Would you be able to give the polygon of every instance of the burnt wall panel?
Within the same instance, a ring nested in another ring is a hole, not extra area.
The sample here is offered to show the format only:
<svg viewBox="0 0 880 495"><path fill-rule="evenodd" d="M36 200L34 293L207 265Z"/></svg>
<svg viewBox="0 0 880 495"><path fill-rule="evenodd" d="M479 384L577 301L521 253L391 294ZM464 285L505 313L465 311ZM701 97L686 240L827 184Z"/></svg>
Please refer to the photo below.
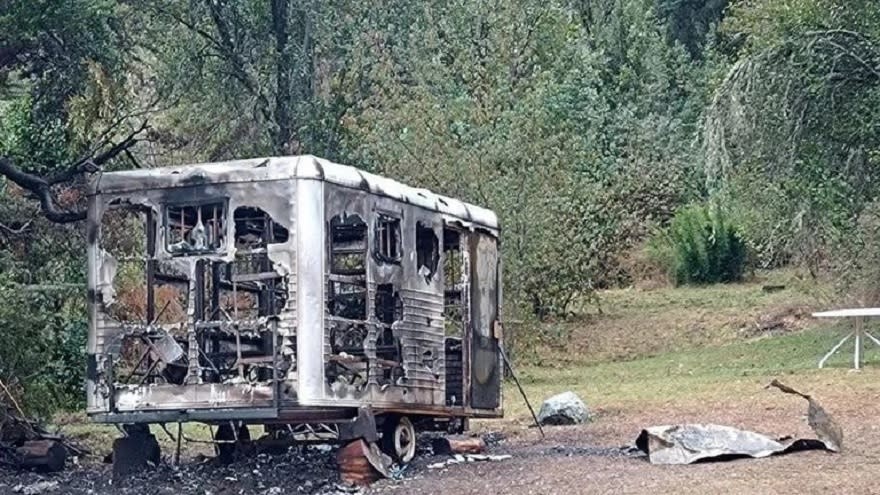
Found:
<svg viewBox="0 0 880 495"><path fill-rule="evenodd" d="M367 224L366 267L363 280L365 315L362 343L340 354L329 331L325 333L325 359L328 372L327 394L329 398L346 401L370 401L375 405L403 405L440 406L445 403L445 361L442 278L439 273L442 220L438 213L363 191L326 184L325 189L325 228L330 229L332 223L339 222L339 216L349 217L355 215ZM353 327L350 322L340 320L329 300L326 328ZM352 280L336 274L328 267L326 283L330 286L336 280ZM348 376L342 378L338 375L340 363L348 368ZM333 248L327 244L328 256L334 257ZM328 288L329 297L334 297L333 288ZM355 341L359 338L357 332L351 332ZM423 250L416 249L419 242Z"/></svg>
<svg viewBox="0 0 880 495"><path fill-rule="evenodd" d="M295 380L296 305L295 198L293 180L185 185L113 195L95 195L89 222L97 227L97 234L90 237L90 293L94 302L90 343L96 361L95 382L89 389L89 412L112 412L121 399L128 410L157 410L180 407L207 408L222 406L198 391L197 386L223 383L241 392L241 397L248 397L247 389L255 386L266 387L274 377L273 353L277 352L281 364L278 379ZM110 209L134 209L145 213L146 228L132 230L132 235L154 235L154 250L140 252L141 263L127 261L136 270L121 271L120 264L103 246L102 219ZM259 213L283 235L255 242L257 257L264 259L252 274L237 274L234 282L230 271L220 276L215 268L237 264L236 222L232 215L239 208ZM151 284L159 284L164 276L183 290L187 299L179 320L170 325L164 300L147 301L145 310L134 304L136 312L112 310L132 301L119 299L119 283L133 284L134 288L123 295L152 294ZM128 340L167 342L175 359L185 367L184 373L169 373L161 350L144 353L139 360L134 359L144 345L125 350ZM229 354L231 345L239 350L225 359L237 363L237 377L227 382L227 376L217 373L218 363L206 356L212 351ZM259 304L259 316L236 318L240 298L248 297L246 287L251 287L251 300ZM233 309L226 313L207 311L220 300L209 292L223 288ZM172 221L181 229L189 222L187 238L199 250L180 252L184 234L170 231ZM251 394L252 399L232 406L271 406L272 400L264 395ZM161 387L174 404L157 402L151 391ZM121 371L140 373L119 382ZM206 236L207 242L197 242L199 234ZM228 285L240 287L238 295ZM160 269L162 276L149 274Z"/></svg>
<svg viewBox="0 0 880 495"><path fill-rule="evenodd" d="M498 263L497 242L495 238L481 233L475 233L470 236L471 304L471 403L472 407L482 409L494 409L500 406L500 392L501 366L497 340L494 333L494 325L498 317Z"/></svg>

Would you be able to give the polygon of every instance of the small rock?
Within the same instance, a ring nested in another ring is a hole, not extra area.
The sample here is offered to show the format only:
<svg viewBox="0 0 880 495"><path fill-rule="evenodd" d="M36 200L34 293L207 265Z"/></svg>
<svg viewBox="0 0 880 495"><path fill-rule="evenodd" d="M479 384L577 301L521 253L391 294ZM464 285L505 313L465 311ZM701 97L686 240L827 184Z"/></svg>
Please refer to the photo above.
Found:
<svg viewBox="0 0 880 495"><path fill-rule="evenodd" d="M590 414L585 404L577 395L570 391L547 398L542 405L538 414L538 419L541 424L546 425L567 425L584 423L590 421Z"/></svg>

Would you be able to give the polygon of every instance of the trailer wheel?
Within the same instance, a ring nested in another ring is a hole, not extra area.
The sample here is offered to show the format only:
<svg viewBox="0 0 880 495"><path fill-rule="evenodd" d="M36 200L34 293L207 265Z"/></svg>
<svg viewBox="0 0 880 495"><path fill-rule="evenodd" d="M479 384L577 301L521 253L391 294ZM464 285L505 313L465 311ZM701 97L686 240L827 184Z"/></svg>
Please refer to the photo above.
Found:
<svg viewBox="0 0 880 495"><path fill-rule="evenodd" d="M416 450L416 430L411 420L405 416L389 416L385 420L382 426L382 450L396 461L405 464L410 462L414 459Z"/></svg>
<svg viewBox="0 0 880 495"><path fill-rule="evenodd" d="M216 444L218 459L221 464L230 464L244 447L246 443L250 441L250 432L246 424L241 423L236 425L237 435L233 430L233 425L229 423L221 423L217 428L214 437Z"/></svg>

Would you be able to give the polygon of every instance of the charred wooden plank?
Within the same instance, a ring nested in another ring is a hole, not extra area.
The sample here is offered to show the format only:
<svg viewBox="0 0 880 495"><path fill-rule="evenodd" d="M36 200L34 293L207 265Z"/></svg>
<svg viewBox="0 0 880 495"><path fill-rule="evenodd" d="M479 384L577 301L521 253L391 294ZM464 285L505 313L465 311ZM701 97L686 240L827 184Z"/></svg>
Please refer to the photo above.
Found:
<svg viewBox="0 0 880 495"><path fill-rule="evenodd" d="M440 455L467 454L480 454L486 451L486 445L482 438L478 437L473 437L457 435L437 438L432 440L432 447L435 454Z"/></svg>
<svg viewBox="0 0 880 495"><path fill-rule="evenodd" d="M27 468L36 468L52 472L61 471L65 466L67 455L67 450L60 442L52 440L32 440L26 442L16 449L16 455L20 466Z"/></svg>

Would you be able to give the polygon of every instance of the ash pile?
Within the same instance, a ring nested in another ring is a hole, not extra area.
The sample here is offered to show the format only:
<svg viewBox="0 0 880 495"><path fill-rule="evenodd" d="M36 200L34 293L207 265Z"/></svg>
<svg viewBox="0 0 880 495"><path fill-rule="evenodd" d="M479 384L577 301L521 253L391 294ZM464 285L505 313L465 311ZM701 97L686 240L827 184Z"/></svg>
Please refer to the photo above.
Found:
<svg viewBox="0 0 880 495"><path fill-rule="evenodd" d="M348 487L340 483L334 445L297 445L288 448L285 452L276 454L258 453L240 456L227 465L214 458L200 457L175 465L170 457L163 458L159 464L141 472L130 474L123 479L114 479L111 465L98 463L70 465L61 472L48 473L33 469L25 470L0 467L0 493L6 494L123 495L228 495L236 494L277 495L292 493L310 495L336 495L361 493L360 489Z"/></svg>

